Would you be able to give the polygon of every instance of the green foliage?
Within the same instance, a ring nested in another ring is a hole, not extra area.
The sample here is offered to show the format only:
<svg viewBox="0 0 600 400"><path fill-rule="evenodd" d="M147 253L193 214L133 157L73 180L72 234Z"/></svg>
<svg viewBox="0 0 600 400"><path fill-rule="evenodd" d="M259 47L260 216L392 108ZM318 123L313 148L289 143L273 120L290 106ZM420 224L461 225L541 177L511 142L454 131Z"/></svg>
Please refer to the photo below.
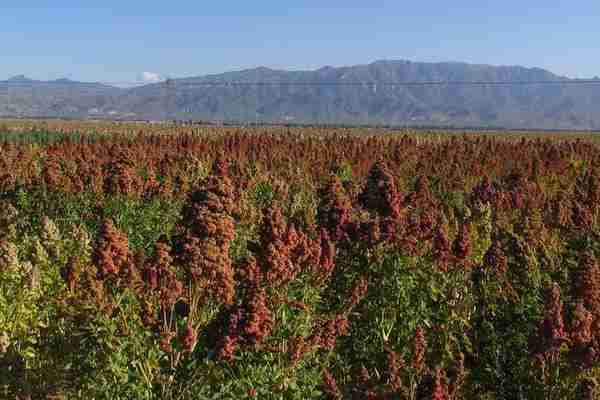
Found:
<svg viewBox="0 0 600 400"><path fill-rule="evenodd" d="M592 141L539 142L496 137L453 139L450 147L445 137L384 135L366 138L314 136L290 138L277 134L251 135L242 130L217 134L204 127L178 139L159 132L146 136L67 133L38 130L11 131L9 126L0 128L0 161L7 171L0 180L0 398L131 399L250 399L365 398L430 399L436 383L452 399L576 399L600 374L599 358L578 362L583 350L599 350L600 292L600 223L597 145ZM575 320L576 305L583 302L594 323L587 339L585 322ZM215 161L216 154L230 155L229 169ZM561 301L550 302L546 292L556 286ZM419 176L427 177L427 186L417 190ZM375 160L379 160L377 175L368 173ZM337 176L334 187L327 187L331 173ZM47 160L60 159L55 171ZM106 190L107 181L120 190ZM419 331L425 335L419 351Z"/></svg>

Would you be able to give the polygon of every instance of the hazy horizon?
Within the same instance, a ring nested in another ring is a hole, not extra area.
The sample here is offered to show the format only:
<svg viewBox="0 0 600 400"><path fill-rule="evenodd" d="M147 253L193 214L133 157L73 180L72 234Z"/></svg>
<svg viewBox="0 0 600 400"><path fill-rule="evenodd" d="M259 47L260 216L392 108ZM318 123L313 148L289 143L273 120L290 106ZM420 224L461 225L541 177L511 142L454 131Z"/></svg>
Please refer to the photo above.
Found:
<svg viewBox="0 0 600 400"><path fill-rule="evenodd" d="M389 1L372 3L331 1L326 4L310 0L298 5L288 5L269 0L256 3L223 2L206 4L184 1L175 5L135 0L127 2L105 1L102 6L84 7L74 0L66 0L58 4L27 1L5 7L0 19L3 61L0 67L0 80L20 74L38 80L70 79L74 80L111 82L152 81L166 77L195 76L260 67L289 70L311 70L326 66L348 66L369 63L376 60L406 59L417 62L440 62L453 61L480 64L534 67L572 78L591 78L600 74L600 57L595 40L600 34L596 21L600 11L600 3L559 1L552 4L536 0L525 3L509 0L500 4L485 4L469 0L458 1L451 5L424 3L405 4ZM569 31L563 29L568 21Z"/></svg>
<svg viewBox="0 0 600 400"><path fill-rule="evenodd" d="M374 60L352 65L322 65L317 67L301 69L280 67L270 67L265 65L261 65L242 67L235 69L219 71L209 73L184 76L164 76L160 75L152 76L153 73L146 72L141 74L139 78L129 81L103 81L98 79L84 80L73 79L65 76L49 79L37 79L22 73L4 77L0 77L0 81L6 81L11 79L22 78L43 81L53 81L65 79L83 82L96 83L116 84L139 83L151 83L172 79L189 78L222 74L226 73L265 68L279 71L292 72L299 72L316 71L323 68L335 68L356 67L373 64L380 62L404 62L434 64L459 64L478 65L494 67L523 67L529 69L541 68L536 66L490 64L465 62L457 60L450 60L429 62L418 60L396 59L383 59L381 60ZM598 79L598 75L580 78ZM559 76L565 76L550 70L546 70ZM569 79L573 77L566 76Z"/></svg>

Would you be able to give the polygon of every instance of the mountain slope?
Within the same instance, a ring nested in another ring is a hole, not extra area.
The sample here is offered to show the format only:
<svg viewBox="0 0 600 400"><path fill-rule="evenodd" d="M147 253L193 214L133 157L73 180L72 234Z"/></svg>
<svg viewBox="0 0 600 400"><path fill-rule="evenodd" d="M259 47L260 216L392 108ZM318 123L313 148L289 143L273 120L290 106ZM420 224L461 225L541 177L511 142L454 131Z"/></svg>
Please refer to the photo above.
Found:
<svg viewBox="0 0 600 400"><path fill-rule="evenodd" d="M40 116L63 117L82 118L95 115L107 115L111 112L115 112L117 105L115 101L123 90L110 86L94 83L77 82L66 79L60 79L53 81L38 81L29 79L22 75L18 75L5 81L0 81L0 116L29 116L36 117Z"/></svg>
<svg viewBox="0 0 600 400"><path fill-rule="evenodd" d="M22 86L20 97L2 99L3 82L0 82L0 116L15 98L20 100L19 107L35 115L43 111L73 117L95 116L147 119L193 119L225 121L254 121L312 123L342 123L355 124L374 123L404 125L436 125L533 127L553 129L600 129L600 84L570 85L558 82L568 80L542 69L511 66L500 67L452 62L442 63L424 63L404 61L378 61L371 64L337 68L327 67L312 71L280 71L263 67L235 72L180 79L128 89L121 89L100 85L69 82L31 83L21 79L18 84L4 84L14 90L14 86ZM390 86L384 82L429 82L433 81L479 81L496 82L519 81L557 81L551 85L489 85L467 86L460 85ZM25 88L36 93L47 103L44 107L28 106ZM283 83L279 84L256 85L260 82Z"/></svg>

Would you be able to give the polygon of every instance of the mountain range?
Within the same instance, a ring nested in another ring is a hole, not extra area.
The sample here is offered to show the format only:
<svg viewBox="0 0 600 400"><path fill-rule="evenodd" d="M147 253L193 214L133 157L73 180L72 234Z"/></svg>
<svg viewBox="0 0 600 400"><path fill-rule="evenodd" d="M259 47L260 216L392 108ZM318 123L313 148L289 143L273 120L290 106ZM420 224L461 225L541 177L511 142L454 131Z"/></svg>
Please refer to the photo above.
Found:
<svg viewBox="0 0 600 400"><path fill-rule="evenodd" d="M560 129L600 129L600 78L583 82L560 76L543 69L514 66L494 66L454 62L430 63L385 60L363 65L344 67L326 67L309 71L292 71L276 70L263 67L219 74L177 79L128 88L62 79L51 81L35 81L21 75L0 82L0 116L80 118L87 119L176 120L194 120L236 122L307 123L414 125ZM488 84L430 84L433 82L488 82ZM501 84L505 82L539 82L535 84Z"/></svg>

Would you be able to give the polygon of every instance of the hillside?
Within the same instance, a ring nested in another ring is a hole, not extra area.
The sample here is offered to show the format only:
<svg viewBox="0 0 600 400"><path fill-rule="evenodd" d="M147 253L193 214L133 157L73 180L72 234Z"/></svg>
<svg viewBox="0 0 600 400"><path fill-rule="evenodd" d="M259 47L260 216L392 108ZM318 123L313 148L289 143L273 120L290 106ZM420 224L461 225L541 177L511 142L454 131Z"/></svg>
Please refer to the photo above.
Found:
<svg viewBox="0 0 600 400"><path fill-rule="evenodd" d="M427 63L404 61L378 61L370 64L336 68L326 67L311 71L282 71L263 67L235 72L170 80L169 84L161 83L126 89L103 85L62 80L47 82L33 81L21 76L0 83L0 115L47 116L129 119L186 119L224 121L261 121L270 122L420 125L498 126L514 128L531 127L554 129L600 129L600 114L594 111L600 107L600 84L575 85L558 83L550 85L485 85L469 86L459 85L397 86L385 85L386 82L476 81L496 82L519 81L568 81L568 79L539 68L479 65L453 62L441 63ZM268 81L267 85L243 84Z"/></svg>

